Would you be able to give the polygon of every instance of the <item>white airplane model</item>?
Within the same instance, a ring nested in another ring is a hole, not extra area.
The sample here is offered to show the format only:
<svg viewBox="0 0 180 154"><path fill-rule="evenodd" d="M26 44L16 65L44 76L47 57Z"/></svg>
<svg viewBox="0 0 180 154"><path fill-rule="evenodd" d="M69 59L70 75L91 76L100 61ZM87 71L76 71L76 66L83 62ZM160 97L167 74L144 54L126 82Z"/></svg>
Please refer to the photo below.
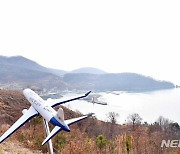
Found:
<svg viewBox="0 0 180 154"><path fill-rule="evenodd" d="M0 138L0 143L2 142L12 134L24 124L34 117L38 115L39 114L48 122L52 123L55 127L43 142L42 144L44 144L47 142L60 131L63 130L69 132L70 132L70 128L69 127L70 125L80 121L89 117L93 115L93 113L88 114L81 117L76 118L67 120L64 120L64 113L62 108L59 108L57 112L52 108L56 106L58 106L57 105L72 101L88 96L91 91L82 96L74 98L69 100L65 100L60 102L56 100L53 101L52 99L46 101L41 98L40 96L30 89L25 89L23 92L23 93L27 100L31 103L31 107L27 110L28 109L25 109L22 111L23 115L3 134Z"/></svg>

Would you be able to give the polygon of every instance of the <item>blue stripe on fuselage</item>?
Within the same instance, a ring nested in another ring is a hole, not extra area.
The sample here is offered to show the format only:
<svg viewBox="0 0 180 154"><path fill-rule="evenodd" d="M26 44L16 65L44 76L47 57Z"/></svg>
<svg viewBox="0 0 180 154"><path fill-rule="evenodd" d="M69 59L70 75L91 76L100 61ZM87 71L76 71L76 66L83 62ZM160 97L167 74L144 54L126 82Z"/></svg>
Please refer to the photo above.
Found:
<svg viewBox="0 0 180 154"><path fill-rule="evenodd" d="M63 130L70 132L70 130L68 126L63 125L54 117L53 116L50 120L50 121L53 125L61 127Z"/></svg>

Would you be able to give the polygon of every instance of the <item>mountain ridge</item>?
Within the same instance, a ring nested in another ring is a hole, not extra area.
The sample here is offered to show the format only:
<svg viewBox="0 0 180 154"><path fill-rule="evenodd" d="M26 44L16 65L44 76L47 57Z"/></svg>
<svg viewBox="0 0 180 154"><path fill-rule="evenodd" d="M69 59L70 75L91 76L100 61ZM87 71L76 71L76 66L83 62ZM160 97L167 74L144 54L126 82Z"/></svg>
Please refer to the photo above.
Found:
<svg viewBox="0 0 180 154"><path fill-rule="evenodd" d="M60 85L59 86L58 88L62 90L67 88L67 86L62 80L59 76L56 75L51 73L48 69L40 65L34 61L28 59L21 56L8 57L0 56L0 84L7 85L10 89L13 87L15 87L15 89L20 89L28 87L44 88L49 89L56 87L56 85Z"/></svg>
<svg viewBox="0 0 180 154"><path fill-rule="evenodd" d="M106 91L111 90L134 91L140 91L164 89L173 88L175 87L173 83L165 81L159 81L149 77L134 73L107 73L99 69L89 67L85 67L77 69L73 71L69 72L63 70L46 68L46 67L40 65L36 62L29 59L21 56L17 56L11 57L0 56L0 84L18 85L22 84L22 88L34 86L38 88L55 89L65 90L67 89L71 90L75 89L80 90L91 90Z"/></svg>
<svg viewBox="0 0 180 154"><path fill-rule="evenodd" d="M83 73L96 74L105 74L106 72L100 69L91 67L84 67L77 69L73 70L70 72L68 73Z"/></svg>
<svg viewBox="0 0 180 154"><path fill-rule="evenodd" d="M80 73L82 74L65 74L63 78L64 81L75 88L80 90L84 89L89 90L93 89L99 91L144 91L148 91L164 89L174 88L174 84L170 82L164 81L159 81L149 77L134 73L117 73L97 74L91 74L83 73L85 74Z"/></svg>
<svg viewBox="0 0 180 154"><path fill-rule="evenodd" d="M100 69L91 67L84 67L72 70L73 71L67 71L59 69L49 68L43 66L39 64L35 61L34 61L22 56L13 56L9 57L5 56L0 56L0 64L12 65L24 68L28 68L29 69L38 71L51 73L55 75L62 76L67 73L83 73L102 74L106 73L106 72Z"/></svg>

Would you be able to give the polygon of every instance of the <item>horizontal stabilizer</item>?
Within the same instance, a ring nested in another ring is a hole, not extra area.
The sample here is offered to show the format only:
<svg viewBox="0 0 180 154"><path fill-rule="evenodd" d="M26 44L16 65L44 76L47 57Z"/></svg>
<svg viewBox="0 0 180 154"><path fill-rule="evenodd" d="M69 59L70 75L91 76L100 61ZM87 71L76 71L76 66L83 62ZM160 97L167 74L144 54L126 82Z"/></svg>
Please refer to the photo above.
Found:
<svg viewBox="0 0 180 154"><path fill-rule="evenodd" d="M65 123L69 126L75 123L85 119L93 115L95 113L90 113L81 117L71 119L65 120ZM62 128L57 126L54 127L54 128L44 141L42 142L42 146L43 145L47 142L59 132L63 129Z"/></svg>
<svg viewBox="0 0 180 154"><path fill-rule="evenodd" d="M62 130L61 127L55 126L53 130L51 132L42 143L43 146L46 142L47 142L53 137L60 131Z"/></svg>
<svg viewBox="0 0 180 154"><path fill-rule="evenodd" d="M65 120L65 123L69 126L75 123L85 119L92 116L94 113L90 113L81 117L71 119Z"/></svg>

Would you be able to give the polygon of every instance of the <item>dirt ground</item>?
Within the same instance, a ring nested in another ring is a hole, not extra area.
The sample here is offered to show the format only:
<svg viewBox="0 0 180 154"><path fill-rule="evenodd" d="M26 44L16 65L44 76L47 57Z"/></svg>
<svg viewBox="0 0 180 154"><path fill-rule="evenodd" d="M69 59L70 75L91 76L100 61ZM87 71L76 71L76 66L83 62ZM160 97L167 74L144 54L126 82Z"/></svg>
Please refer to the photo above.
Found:
<svg viewBox="0 0 180 154"><path fill-rule="evenodd" d="M23 145L18 142L6 141L4 141L4 142L0 144L0 154L42 154L42 152L28 149L23 146Z"/></svg>

